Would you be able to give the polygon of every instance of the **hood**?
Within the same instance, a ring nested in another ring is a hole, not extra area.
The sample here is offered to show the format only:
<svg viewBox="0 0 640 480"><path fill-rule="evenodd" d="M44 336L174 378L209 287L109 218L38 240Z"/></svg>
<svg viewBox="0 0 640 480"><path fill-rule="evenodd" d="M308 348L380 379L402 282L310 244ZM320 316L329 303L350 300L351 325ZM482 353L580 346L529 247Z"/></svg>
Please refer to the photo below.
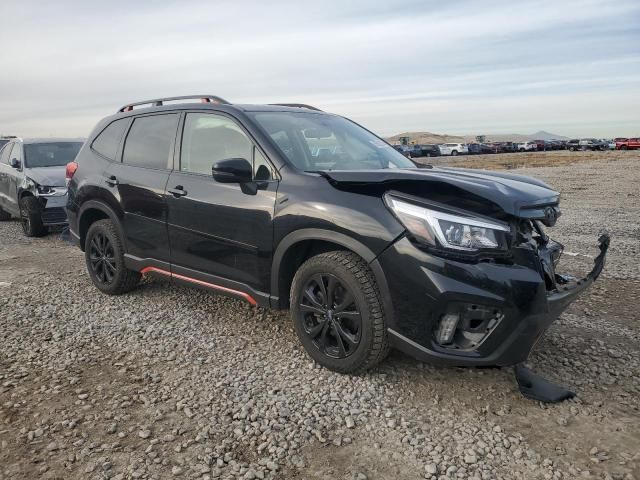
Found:
<svg viewBox="0 0 640 480"><path fill-rule="evenodd" d="M25 168L24 175L31 179L39 185L48 186L65 186L65 174L66 166L53 166L51 167L47 167Z"/></svg>
<svg viewBox="0 0 640 480"><path fill-rule="evenodd" d="M448 167L420 168L422 169L394 169L351 171L326 171L321 173L338 189L359 189L365 186L380 186L379 190L398 190L431 200L457 204L461 207L482 213L491 213L490 209L482 205L492 205L494 211L501 211L508 215L525 218L547 219L552 225L560 213L558 208L559 194L543 181L529 177L501 172Z"/></svg>

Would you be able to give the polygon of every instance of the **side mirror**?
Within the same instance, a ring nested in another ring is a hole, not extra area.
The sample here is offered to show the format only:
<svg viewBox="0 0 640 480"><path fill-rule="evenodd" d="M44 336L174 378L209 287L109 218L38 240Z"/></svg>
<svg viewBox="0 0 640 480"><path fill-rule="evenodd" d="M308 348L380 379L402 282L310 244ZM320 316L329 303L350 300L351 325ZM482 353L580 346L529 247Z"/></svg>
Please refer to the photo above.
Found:
<svg viewBox="0 0 640 480"><path fill-rule="evenodd" d="M212 168L212 173L213 177L217 182L224 183L247 183L253 181L252 168L251 163L247 160L243 158L231 158L219 161L214 164Z"/></svg>
<svg viewBox="0 0 640 480"><path fill-rule="evenodd" d="M21 166L21 161L16 158L14 158L10 160L10 166L15 169L19 169Z"/></svg>

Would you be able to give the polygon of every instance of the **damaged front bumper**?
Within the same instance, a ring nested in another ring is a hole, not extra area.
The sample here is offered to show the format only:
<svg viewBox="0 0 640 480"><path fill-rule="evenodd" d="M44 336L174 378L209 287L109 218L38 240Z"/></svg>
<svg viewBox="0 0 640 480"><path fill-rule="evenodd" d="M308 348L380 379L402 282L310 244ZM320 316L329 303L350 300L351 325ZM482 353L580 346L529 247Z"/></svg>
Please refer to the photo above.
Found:
<svg viewBox="0 0 640 480"><path fill-rule="evenodd" d="M546 278L542 258L536 253L524 250L517 252L513 264L482 262L472 264L434 256L417 248L404 236L379 256L377 260L387 274L388 294L394 310L388 325L392 345L420 360L438 364L461 366L508 366L518 364L526 360L531 350L548 328L570 303L596 280L602 271L610 241L608 234L603 234L598 240L600 252L595 259L592 271L581 280L570 280L554 273L553 287ZM447 339L443 322L457 315L455 330L451 335L452 341L444 346L442 338Z"/></svg>

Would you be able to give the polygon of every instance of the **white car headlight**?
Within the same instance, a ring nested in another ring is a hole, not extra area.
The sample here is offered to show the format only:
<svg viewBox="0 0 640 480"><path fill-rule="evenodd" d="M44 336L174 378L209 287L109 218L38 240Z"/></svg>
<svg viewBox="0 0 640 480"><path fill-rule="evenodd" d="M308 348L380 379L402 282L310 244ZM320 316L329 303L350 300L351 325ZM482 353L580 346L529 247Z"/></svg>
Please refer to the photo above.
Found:
<svg viewBox="0 0 640 480"><path fill-rule="evenodd" d="M508 225L490 221L477 217L452 214L424 207L387 195L386 203L398 219L415 238L434 247L439 246L445 248L470 252L487 249L506 250L507 246L505 232L511 231Z"/></svg>

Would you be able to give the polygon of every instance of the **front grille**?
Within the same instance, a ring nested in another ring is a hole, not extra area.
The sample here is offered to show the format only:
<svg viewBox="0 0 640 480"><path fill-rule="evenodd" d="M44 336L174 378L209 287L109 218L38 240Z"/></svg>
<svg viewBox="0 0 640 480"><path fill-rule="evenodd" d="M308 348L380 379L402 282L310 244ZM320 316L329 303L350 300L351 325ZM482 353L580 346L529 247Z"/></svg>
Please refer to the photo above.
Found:
<svg viewBox="0 0 640 480"><path fill-rule="evenodd" d="M53 208L47 208L43 209L41 215L43 224L59 224L67 222L67 216L64 208L60 207L55 207Z"/></svg>

